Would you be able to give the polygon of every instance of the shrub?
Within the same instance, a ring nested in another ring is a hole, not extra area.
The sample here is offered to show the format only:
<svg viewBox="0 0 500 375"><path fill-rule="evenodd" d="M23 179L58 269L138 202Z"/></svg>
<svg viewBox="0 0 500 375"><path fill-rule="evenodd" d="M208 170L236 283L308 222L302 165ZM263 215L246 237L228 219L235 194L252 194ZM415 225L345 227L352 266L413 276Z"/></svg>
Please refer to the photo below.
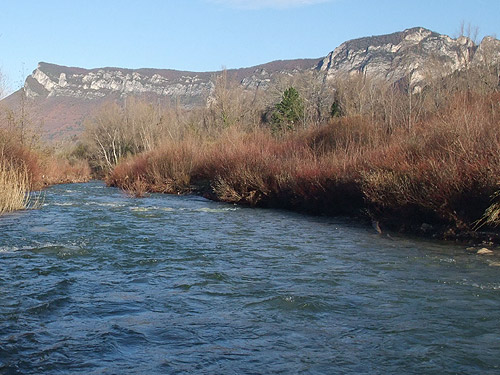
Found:
<svg viewBox="0 0 500 375"><path fill-rule="evenodd" d="M500 173L500 102L497 94L482 94L467 92L448 96L447 105L409 127L402 125L389 128L369 115L352 115L332 119L322 126L285 133L275 138L269 130L257 129L245 131L237 127L231 127L218 133L217 137L199 137L187 132L180 142L169 141L152 151L138 155L119 164L109 177L108 183L141 194L147 191L182 193L197 190L224 201L264 207L281 207L321 214L358 214L363 210L374 219L397 229L414 228L426 223L463 230L471 230L486 211L485 223L491 226L498 224L498 202L491 205L490 197L498 188L498 177Z"/></svg>

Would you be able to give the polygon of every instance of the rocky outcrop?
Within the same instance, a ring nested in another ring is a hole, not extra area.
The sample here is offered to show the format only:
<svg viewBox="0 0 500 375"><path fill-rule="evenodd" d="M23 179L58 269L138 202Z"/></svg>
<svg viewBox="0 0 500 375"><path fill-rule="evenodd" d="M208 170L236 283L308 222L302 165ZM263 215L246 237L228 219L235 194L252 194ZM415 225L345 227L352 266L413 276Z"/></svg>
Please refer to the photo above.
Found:
<svg viewBox="0 0 500 375"><path fill-rule="evenodd" d="M472 60L472 65L482 65L490 67L496 65L500 64L500 40L494 38L490 36L486 36L481 42L476 51Z"/></svg>
<svg viewBox="0 0 500 375"><path fill-rule="evenodd" d="M41 98L64 97L91 100L100 99L110 96L122 98L129 96L139 96L174 99L178 103L187 106L203 104L214 88L214 77L222 72L205 72L201 73L159 69L139 69L135 70L115 68L85 69L62 66L40 62L36 70L26 79L24 87L27 97L34 99ZM306 60L278 61L256 67L227 71L228 75L239 82L247 89L266 88L275 76L279 74L294 74L307 69L313 69L317 63L317 59Z"/></svg>
<svg viewBox="0 0 500 375"><path fill-rule="evenodd" d="M454 39L448 36L439 34L423 28L419 27L387 35L368 37L347 41L339 46L319 63L318 69L325 73L327 79L332 80L347 74L362 73L368 76L393 82L405 79L414 87L421 85L426 79L441 76L445 76L467 67L471 62L477 47L469 38L465 37Z"/></svg>
<svg viewBox="0 0 500 375"><path fill-rule="evenodd" d="M209 93L213 87L209 73L195 73L166 70L153 70L143 69L135 70L112 68L107 68L87 70L83 69L66 67L41 62L32 74L27 78L24 89L28 98L51 97L67 97L83 99L100 99L113 94L119 97L125 97L129 95L140 95L178 98L187 104L198 101Z"/></svg>
<svg viewBox="0 0 500 375"><path fill-rule="evenodd" d="M418 27L387 35L368 37L346 41L322 59L310 59L277 61L249 68L227 70L228 78L248 90L266 90L278 76L293 76L305 71L316 70L320 79L332 82L344 76L361 73L374 78L394 82L404 82L418 92L427 80L447 76L474 66L496 66L497 72L500 61L500 41L491 37L485 37L479 46L466 37L453 38ZM161 69L133 69L110 68L88 69L61 66L42 62L25 81L24 92L32 101L35 114L54 137L58 137L61 129L70 129L68 133L77 133L82 129L82 120L104 101L120 99L130 96L137 96L174 103L187 107L205 105L213 92L215 77L222 72L191 72ZM3 104L10 105L18 101L19 92L3 100Z"/></svg>

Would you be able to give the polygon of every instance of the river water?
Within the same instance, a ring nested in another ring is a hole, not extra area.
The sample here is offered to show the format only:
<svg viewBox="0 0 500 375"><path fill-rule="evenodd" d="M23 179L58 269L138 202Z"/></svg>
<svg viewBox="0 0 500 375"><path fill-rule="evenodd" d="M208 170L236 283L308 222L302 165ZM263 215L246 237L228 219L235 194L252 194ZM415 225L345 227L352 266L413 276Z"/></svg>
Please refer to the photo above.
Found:
<svg viewBox="0 0 500 375"><path fill-rule="evenodd" d="M47 189L42 209L14 213L0 218L0 374L359 374L500 374L500 268L495 266L498 258L467 254L463 246L375 234L374 230L345 219L312 217L279 210L252 209L209 201L200 197L155 195L142 199L130 198L98 181L85 184L61 185Z"/></svg>

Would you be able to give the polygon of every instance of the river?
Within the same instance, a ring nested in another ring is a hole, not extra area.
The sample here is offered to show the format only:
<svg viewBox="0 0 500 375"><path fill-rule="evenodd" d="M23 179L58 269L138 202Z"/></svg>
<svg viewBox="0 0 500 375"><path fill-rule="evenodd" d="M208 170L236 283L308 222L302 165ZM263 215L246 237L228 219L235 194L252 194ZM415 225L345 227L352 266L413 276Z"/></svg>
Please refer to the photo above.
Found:
<svg viewBox="0 0 500 375"><path fill-rule="evenodd" d="M0 374L405 374L500 374L500 268L493 266L498 258L466 253L464 246L377 234L373 230L348 219L315 217L277 210L253 209L209 201L201 197L156 195L136 200L100 182L64 185L47 188L41 209L13 213L0 218Z"/></svg>

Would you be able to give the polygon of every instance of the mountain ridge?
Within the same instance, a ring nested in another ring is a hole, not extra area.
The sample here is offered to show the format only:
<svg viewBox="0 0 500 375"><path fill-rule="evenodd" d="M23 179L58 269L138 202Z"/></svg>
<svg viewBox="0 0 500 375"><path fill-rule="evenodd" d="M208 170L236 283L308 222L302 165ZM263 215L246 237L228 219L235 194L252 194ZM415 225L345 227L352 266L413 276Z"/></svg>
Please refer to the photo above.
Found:
<svg viewBox="0 0 500 375"><path fill-rule="evenodd" d="M413 91L419 91L428 79L440 78L465 69L474 64L484 63L485 60L500 61L500 40L486 36L480 44L476 44L469 38L462 36L455 39L421 27L415 27L389 34L364 37L345 41L323 58L311 59L278 60L250 67L226 70L227 76L246 90L266 90L280 76L292 76L309 71L315 72L325 82L333 82L343 77L359 73L390 82L407 81ZM57 138L67 133L77 133L81 130L83 119L89 115L106 100L119 100L131 96L140 96L152 100L164 100L187 108L206 105L215 87L215 77L223 71L196 72L168 69L141 68L135 69L109 67L87 69L40 62L32 74L27 77L23 88L2 101L7 107L15 107L21 93L25 94L34 109L34 113L43 123L44 130L48 136Z"/></svg>

